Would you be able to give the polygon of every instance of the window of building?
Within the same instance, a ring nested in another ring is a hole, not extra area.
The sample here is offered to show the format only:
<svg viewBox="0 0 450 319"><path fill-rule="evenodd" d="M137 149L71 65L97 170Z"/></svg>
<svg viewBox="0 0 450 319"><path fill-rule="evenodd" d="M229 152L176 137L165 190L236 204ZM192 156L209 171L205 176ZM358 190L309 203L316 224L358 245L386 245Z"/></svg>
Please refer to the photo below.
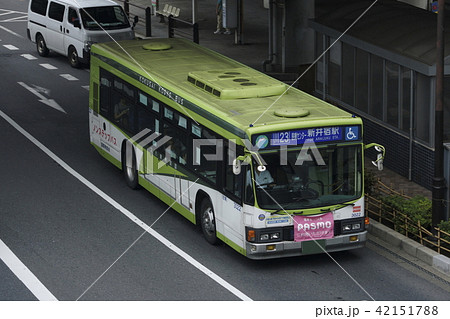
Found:
<svg viewBox="0 0 450 319"><path fill-rule="evenodd" d="M342 46L342 101L351 106L355 105L354 104L355 86L355 48L347 44L343 43Z"/></svg>
<svg viewBox="0 0 450 319"><path fill-rule="evenodd" d="M337 99L341 99L341 89L340 91L341 83L341 76L342 54L341 41L334 43L336 40L330 37L330 45L333 44L330 48L329 52L328 71L327 84L328 94Z"/></svg>
<svg viewBox="0 0 450 319"><path fill-rule="evenodd" d="M322 57L322 58L318 60L316 70L316 88L319 92L323 92L323 88L324 74L323 75L324 61L325 57ZM316 42L315 40L316 45L315 49L316 53L316 56L319 57L323 52L324 51L323 46L324 36L320 33L317 32L316 35Z"/></svg>
<svg viewBox="0 0 450 319"><path fill-rule="evenodd" d="M383 120L383 98L384 94L383 87L383 69L384 71L383 63L383 59L377 56L371 55L370 58L370 93L369 110L369 114L380 120Z"/></svg>
<svg viewBox="0 0 450 319"><path fill-rule="evenodd" d="M399 127L399 65L390 61L386 61L386 104L387 102L386 119L387 123L395 127Z"/></svg>
<svg viewBox="0 0 450 319"><path fill-rule="evenodd" d="M431 79L428 77L417 72L416 78L415 107L415 116L414 120L415 132L415 137L425 142L430 143L430 126L431 112L435 109L432 107L431 94Z"/></svg>
<svg viewBox="0 0 450 319"><path fill-rule="evenodd" d="M358 49L356 51L356 74L355 97L355 106L361 111L368 113L368 84L369 76L368 78L369 72L369 56L368 52Z"/></svg>
<svg viewBox="0 0 450 319"><path fill-rule="evenodd" d="M450 142L450 125L447 124L450 123L450 77L446 76L444 79L444 131L444 142Z"/></svg>
<svg viewBox="0 0 450 319"><path fill-rule="evenodd" d="M409 68L401 67L401 124L401 128L405 133L409 133L410 126L411 110L411 82L412 84L411 76L412 72Z"/></svg>

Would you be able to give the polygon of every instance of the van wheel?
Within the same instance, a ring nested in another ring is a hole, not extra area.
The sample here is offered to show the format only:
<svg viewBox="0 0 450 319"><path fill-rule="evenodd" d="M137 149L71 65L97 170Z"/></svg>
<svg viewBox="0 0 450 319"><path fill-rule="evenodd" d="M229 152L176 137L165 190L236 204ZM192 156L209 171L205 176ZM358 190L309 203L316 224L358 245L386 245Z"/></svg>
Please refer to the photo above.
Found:
<svg viewBox="0 0 450 319"><path fill-rule="evenodd" d="M206 240L212 245L216 245L220 242L216 234L216 227L215 216L214 212L213 207L209 199L204 199L201 205L200 218L201 228Z"/></svg>
<svg viewBox="0 0 450 319"><path fill-rule="evenodd" d="M126 143L129 145L125 145L125 147L122 153L122 168L125 180L127 185L132 189L138 189L139 185L138 172L137 173L136 162L136 157L135 152L132 146L133 145ZM127 147L131 147L131 156L127 156L127 152L126 151Z"/></svg>
<svg viewBox="0 0 450 319"><path fill-rule="evenodd" d="M76 50L73 46L70 46L68 52L68 59L71 66L75 68L79 68L81 65L81 63L78 54Z"/></svg>
<svg viewBox="0 0 450 319"><path fill-rule="evenodd" d="M49 52L49 50L46 45L45 41L42 35L40 34L38 34L36 38L36 43L37 51L40 56L44 57L48 56Z"/></svg>

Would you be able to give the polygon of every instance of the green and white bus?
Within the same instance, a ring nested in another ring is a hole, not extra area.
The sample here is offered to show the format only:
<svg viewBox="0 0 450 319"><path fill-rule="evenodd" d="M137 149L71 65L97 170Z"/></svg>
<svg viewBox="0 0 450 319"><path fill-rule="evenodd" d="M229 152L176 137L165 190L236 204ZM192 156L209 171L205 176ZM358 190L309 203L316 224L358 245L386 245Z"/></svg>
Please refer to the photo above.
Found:
<svg viewBox="0 0 450 319"><path fill-rule="evenodd" d="M212 244L224 242L248 258L259 259L337 251L363 247L365 243L367 221L364 210L363 157L365 148L374 146L382 153L374 163L381 167L385 149L378 145L364 145L362 141L363 128L361 119L297 89L288 87L283 83L224 56L183 39L150 39L94 44L91 49L89 108L90 122L90 141L100 154L123 171L126 182L132 189L142 186L192 222L201 225L205 239Z"/></svg>

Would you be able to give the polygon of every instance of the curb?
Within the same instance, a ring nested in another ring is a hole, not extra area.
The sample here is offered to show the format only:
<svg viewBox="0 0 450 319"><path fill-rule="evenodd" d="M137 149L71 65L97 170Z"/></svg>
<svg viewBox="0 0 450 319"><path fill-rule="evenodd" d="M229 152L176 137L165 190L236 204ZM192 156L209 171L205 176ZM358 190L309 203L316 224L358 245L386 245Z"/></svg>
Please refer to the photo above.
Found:
<svg viewBox="0 0 450 319"><path fill-rule="evenodd" d="M370 223L368 229L369 233L381 239L395 247L399 248L411 256L416 258L431 266L446 275L450 277L450 258L449 258L434 251L409 238L370 218Z"/></svg>

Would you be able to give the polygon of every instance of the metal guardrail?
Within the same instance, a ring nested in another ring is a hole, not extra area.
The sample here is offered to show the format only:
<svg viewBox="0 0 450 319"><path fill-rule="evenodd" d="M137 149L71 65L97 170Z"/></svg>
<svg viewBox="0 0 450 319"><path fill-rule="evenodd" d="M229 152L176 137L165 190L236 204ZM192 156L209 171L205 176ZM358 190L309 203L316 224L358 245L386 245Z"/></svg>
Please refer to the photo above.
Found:
<svg viewBox="0 0 450 319"><path fill-rule="evenodd" d="M152 7L146 7L140 6L130 2L130 0L114 0L117 2L122 2L124 10L130 20L133 20L137 16L139 19L138 25L144 27L146 37L151 37L152 35L151 21L152 11ZM130 8L133 9L130 12Z"/></svg>
<svg viewBox="0 0 450 319"><path fill-rule="evenodd" d="M192 41L198 44L199 44L199 28L197 23L192 23L176 18L171 15L168 18L168 37L173 39L176 35L177 36L184 38L192 38ZM192 29L192 35L191 32L184 31L183 27L182 26L189 28L187 29Z"/></svg>
<svg viewBox="0 0 450 319"><path fill-rule="evenodd" d="M199 42L199 27L197 23L193 23L179 19L172 15L168 15L168 37L171 38L178 37L187 38L198 44ZM145 37L152 37L152 29L151 25L152 19L152 7L145 7L135 4L131 2L133 0L115 0L123 4L124 10L131 21L135 16L139 17L138 25L139 25L145 28ZM187 28L190 31L186 31Z"/></svg>

